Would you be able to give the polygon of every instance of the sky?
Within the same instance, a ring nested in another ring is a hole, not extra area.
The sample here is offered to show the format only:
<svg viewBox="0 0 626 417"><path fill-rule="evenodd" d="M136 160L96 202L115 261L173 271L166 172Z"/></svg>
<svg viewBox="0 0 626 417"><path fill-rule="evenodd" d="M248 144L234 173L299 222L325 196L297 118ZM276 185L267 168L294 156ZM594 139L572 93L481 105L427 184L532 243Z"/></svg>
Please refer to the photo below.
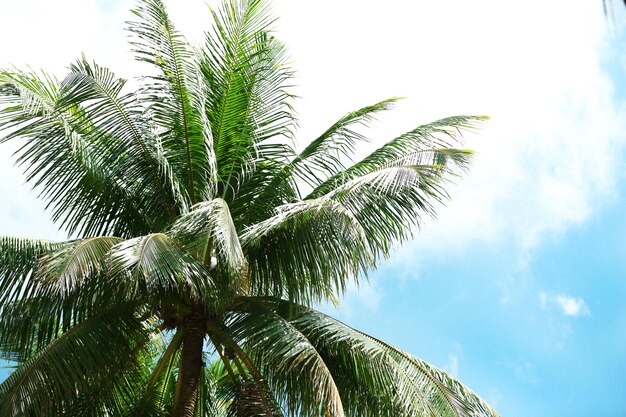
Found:
<svg viewBox="0 0 626 417"><path fill-rule="evenodd" d="M504 2L495 0L379 1L356 0L301 2L274 0L277 36L287 44L296 70L296 107L300 118L299 141L306 143L347 112L392 96L408 97L369 131L373 142L359 150L363 153L422 123L457 114L487 115L491 118L478 133L465 135L465 146L478 152L470 171L449 187L452 201L438 208L438 218L427 221L412 241L402 244L371 276L369 284L348 290L339 307L321 306L345 322L404 349L450 372L492 404L503 416L626 417L626 217L626 53L626 13L618 9L611 20L603 14L601 0ZM132 60L123 27L132 2L117 0L0 0L0 66L44 68L62 78L68 65L83 53L127 78L140 75L143 68ZM11 145L0 148L0 235L63 238L10 161ZM172 19L192 42L199 42L209 21L208 9L202 0L167 1Z"/></svg>

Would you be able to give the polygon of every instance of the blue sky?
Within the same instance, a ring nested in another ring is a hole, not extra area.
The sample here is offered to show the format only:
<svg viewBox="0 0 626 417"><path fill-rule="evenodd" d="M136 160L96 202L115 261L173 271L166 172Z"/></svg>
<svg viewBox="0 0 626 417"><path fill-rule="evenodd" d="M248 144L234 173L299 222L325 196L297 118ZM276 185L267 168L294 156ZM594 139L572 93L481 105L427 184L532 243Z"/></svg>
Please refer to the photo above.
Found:
<svg viewBox="0 0 626 417"><path fill-rule="evenodd" d="M349 324L384 339L458 376L506 416L626 417L626 251L626 65L626 11L616 13L617 29L602 14L601 0L582 2L532 0L510 4L495 0L441 0L434 2L323 0L314 3L275 0L279 36L288 44L297 72L301 141L306 142L348 111L393 95L409 98L370 132L373 143L362 152L420 123L455 114L486 114L492 117L481 132L467 136L467 146L478 151L472 170L450 187L452 202L440 208L438 219L426 222L414 241L405 243L372 275L370 284L349 290L338 309L323 307ZM129 2L112 0L14 1L0 0L0 16L9 16L0 28L0 68L9 65L43 67L63 77L65 67L82 52L126 76L141 74L141 67L131 61L123 30ZM0 147L0 234L64 238L48 221L41 202L37 202L10 163L10 147ZM203 1L168 2L174 22L193 40L199 39L208 19Z"/></svg>
<svg viewBox="0 0 626 417"><path fill-rule="evenodd" d="M376 286L380 292L374 308L365 300L352 300L349 310L338 312L346 322L391 342L455 374L493 404L503 416L626 416L624 396L626 361L626 305L626 221L623 208L626 188L622 188L619 199L604 207L587 222L534 249L531 261L522 269L514 267L516 254L505 245L498 248L481 245L453 256L419 265L419 275L406 274L404 267L384 266L375 275ZM566 310L557 301L558 296L583 298L587 309L573 315L575 309ZM542 304L542 293L549 299Z"/></svg>

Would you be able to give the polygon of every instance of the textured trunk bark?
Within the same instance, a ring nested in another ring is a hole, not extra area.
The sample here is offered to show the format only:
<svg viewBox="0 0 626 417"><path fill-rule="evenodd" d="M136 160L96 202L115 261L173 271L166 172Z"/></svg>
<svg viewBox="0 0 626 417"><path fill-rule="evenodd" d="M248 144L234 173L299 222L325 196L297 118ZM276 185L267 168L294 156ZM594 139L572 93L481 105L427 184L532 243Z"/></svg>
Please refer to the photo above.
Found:
<svg viewBox="0 0 626 417"><path fill-rule="evenodd" d="M183 333L181 365L180 370L180 392L175 407L173 417L193 417L195 412L197 396L203 368L203 348L206 324L199 312L190 316L183 326Z"/></svg>

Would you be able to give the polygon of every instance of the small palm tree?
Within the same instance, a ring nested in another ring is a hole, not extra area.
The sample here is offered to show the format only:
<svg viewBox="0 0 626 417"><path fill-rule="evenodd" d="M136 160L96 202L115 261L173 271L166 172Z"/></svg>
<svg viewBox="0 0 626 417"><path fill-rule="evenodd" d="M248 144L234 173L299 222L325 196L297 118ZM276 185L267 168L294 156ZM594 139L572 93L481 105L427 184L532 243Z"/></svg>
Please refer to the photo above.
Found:
<svg viewBox="0 0 626 417"><path fill-rule="evenodd" d="M483 118L458 116L421 126L394 139L355 164L350 158L365 139L359 129L395 103L394 98L348 113L298 153L290 143L295 122L287 87L292 77L283 45L271 35L272 18L262 0L225 0L201 49L192 49L172 25L160 0L141 0L129 25L134 53L151 71L138 91L127 92L124 79L82 57L60 83L52 75L13 70L0 72L0 127L6 133L1 142L18 141L17 161L47 204L54 220L75 239L64 242L0 237L0 352L19 366L0 386L0 417L37 416L275 416L465 416L496 416L492 409L460 383L425 362L311 308L315 303L331 300L390 253L393 244L408 238L424 216L433 215L433 204L445 198L445 179L467 166L470 151L455 148L461 130L474 128Z"/></svg>

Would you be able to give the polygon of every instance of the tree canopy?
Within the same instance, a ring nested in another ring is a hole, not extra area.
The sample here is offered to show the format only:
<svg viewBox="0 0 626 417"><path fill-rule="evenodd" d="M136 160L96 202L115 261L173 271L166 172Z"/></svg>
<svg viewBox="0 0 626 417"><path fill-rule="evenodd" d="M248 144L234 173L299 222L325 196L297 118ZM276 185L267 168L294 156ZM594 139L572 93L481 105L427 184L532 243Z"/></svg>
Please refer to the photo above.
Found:
<svg viewBox="0 0 626 417"><path fill-rule="evenodd" d="M140 0L128 27L135 57L149 68L139 88L130 92L125 80L84 57L75 62L61 81L46 72L0 71L0 142L17 142L16 160L31 185L39 191L54 221L73 238L65 242L9 237L0 237L0 351L5 359L19 363L14 373L0 385L0 417L37 416L398 416L497 416L496 412L461 383L423 361L315 310L316 303L333 300L351 283L358 283L399 243L410 238L424 219L434 215L437 203L447 199L446 183L467 168L472 153L460 146L461 132L477 127L485 117L455 116L422 125L389 141L361 160L354 160L355 151L369 140L363 129L397 102L393 97L348 113L300 150L289 86L294 80L284 45L273 36L274 18L263 0L226 0L213 14L213 23L202 46L192 48L172 24L161 0Z"/></svg>

